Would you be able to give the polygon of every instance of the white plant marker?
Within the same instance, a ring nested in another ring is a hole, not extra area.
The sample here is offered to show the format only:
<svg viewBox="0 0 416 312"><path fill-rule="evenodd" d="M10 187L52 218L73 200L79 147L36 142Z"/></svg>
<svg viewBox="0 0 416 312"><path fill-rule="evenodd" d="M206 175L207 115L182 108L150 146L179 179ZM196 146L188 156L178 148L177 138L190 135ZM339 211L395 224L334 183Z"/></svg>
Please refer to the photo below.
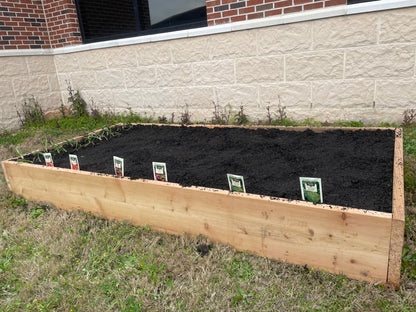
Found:
<svg viewBox="0 0 416 312"><path fill-rule="evenodd" d="M323 199L322 186L321 178L316 178L300 177L299 179L300 181L302 200L304 200L316 203L319 202L319 203L323 203Z"/></svg>
<svg viewBox="0 0 416 312"><path fill-rule="evenodd" d="M72 170L80 170L79 165L79 163L77 155L69 154L70 165Z"/></svg>
<svg viewBox="0 0 416 312"><path fill-rule="evenodd" d="M230 191L237 192L241 192L246 193L245 185L243 176L231 174L227 174L227 178L230 190Z"/></svg>
<svg viewBox="0 0 416 312"><path fill-rule="evenodd" d="M54 167L53 161L51 153L43 153L43 155L45 162L46 166L50 167Z"/></svg>
<svg viewBox="0 0 416 312"><path fill-rule="evenodd" d="M114 164L115 175L122 177L124 177L124 159L116 156L113 156L113 160Z"/></svg>
<svg viewBox="0 0 416 312"><path fill-rule="evenodd" d="M168 180L167 174L166 163L156 162L152 162L154 178L154 180L159 181L167 182Z"/></svg>

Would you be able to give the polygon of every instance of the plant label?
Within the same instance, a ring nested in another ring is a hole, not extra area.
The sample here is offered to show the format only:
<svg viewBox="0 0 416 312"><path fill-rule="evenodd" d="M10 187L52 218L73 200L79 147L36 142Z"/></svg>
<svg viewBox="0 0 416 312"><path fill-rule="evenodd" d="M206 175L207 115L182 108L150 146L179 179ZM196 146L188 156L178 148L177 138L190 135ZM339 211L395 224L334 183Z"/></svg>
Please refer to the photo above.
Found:
<svg viewBox="0 0 416 312"><path fill-rule="evenodd" d="M115 175L122 177L124 177L124 159L116 156L113 156L114 165Z"/></svg>
<svg viewBox="0 0 416 312"><path fill-rule="evenodd" d="M77 155L75 155L69 154L70 165L72 170L80 170L79 167L79 163Z"/></svg>
<svg viewBox="0 0 416 312"><path fill-rule="evenodd" d="M46 166L50 167L54 167L53 161L51 153L43 153L43 158L44 156Z"/></svg>
<svg viewBox="0 0 416 312"><path fill-rule="evenodd" d="M305 200L311 202L318 203L323 203L322 186L321 178L314 178L300 177L300 184L301 188L302 200Z"/></svg>
<svg viewBox="0 0 416 312"><path fill-rule="evenodd" d="M167 182L168 181L167 174L166 163L154 162L152 162L154 176L154 180L159 181Z"/></svg>
<svg viewBox="0 0 416 312"><path fill-rule="evenodd" d="M245 185L243 176L230 174L227 174L227 178L230 190L230 191L235 192L241 192L246 193Z"/></svg>

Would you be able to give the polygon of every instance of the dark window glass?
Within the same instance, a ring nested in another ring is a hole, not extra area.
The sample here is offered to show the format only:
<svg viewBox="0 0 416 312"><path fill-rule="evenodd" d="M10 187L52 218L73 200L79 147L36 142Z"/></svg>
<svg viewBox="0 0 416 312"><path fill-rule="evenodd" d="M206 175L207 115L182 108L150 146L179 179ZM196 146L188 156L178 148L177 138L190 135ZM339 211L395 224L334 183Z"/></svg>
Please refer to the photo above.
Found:
<svg viewBox="0 0 416 312"><path fill-rule="evenodd" d="M205 26L207 25L206 10L205 0L120 0L116 1L112 0L77 0L78 15L84 42L90 42L118 38L182 29Z"/></svg>

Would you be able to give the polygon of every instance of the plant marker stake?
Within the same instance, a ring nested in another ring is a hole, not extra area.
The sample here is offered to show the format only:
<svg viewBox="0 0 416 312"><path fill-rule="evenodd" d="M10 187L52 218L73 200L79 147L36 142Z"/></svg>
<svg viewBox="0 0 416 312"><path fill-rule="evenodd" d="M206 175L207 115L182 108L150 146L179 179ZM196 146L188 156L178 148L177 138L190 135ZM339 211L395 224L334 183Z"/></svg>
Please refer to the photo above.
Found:
<svg viewBox="0 0 416 312"><path fill-rule="evenodd" d="M43 158L44 156L46 166L50 167L54 167L53 161L51 153L43 153Z"/></svg>
<svg viewBox="0 0 416 312"><path fill-rule="evenodd" d="M301 177L299 178L300 182L302 199L311 202L318 203L323 203L322 183L321 178L315 178Z"/></svg>
<svg viewBox="0 0 416 312"><path fill-rule="evenodd" d="M227 178L229 186L231 192L241 192L246 193L245 185L243 176L231 174L227 174Z"/></svg>
<svg viewBox="0 0 416 312"><path fill-rule="evenodd" d="M168 180L167 174L166 163L154 162L152 162L153 172L154 176L154 180L159 181L167 182Z"/></svg>
<svg viewBox="0 0 416 312"><path fill-rule="evenodd" d="M122 177L124 177L124 159L116 156L113 156L113 160L114 164L115 175Z"/></svg>
<svg viewBox="0 0 416 312"><path fill-rule="evenodd" d="M72 170L80 170L79 167L79 163L77 155L75 155L69 154L70 165Z"/></svg>

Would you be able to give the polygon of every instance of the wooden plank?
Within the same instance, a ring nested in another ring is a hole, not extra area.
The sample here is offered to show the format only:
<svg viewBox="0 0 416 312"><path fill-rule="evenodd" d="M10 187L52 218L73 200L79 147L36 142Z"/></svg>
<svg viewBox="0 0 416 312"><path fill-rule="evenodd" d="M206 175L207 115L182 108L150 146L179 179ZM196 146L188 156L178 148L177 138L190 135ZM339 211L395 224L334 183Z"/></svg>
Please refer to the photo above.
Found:
<svg viewBox="0 0 416 312"><path fill-rule="evenodd" d="M393 196L392 209L393 209L390 247L388 273L388 283L397 288L399 287L400 281L401 263L402 251L404 240L405 214L404 185L404 171L403 167L404 163L403 156L403 136L402 129L396 129L394 158L393 179Z"/></svg>
<svg viewBox="0 0 416 312"><path fill-rule="evenodd" d="M5 161L3 164L6 169L12 187L15 192L31 200L46 201L63 209L79 209L112 219L127 220L137 225L149 225L157 230L179 235L186 233L193 235L204 235L215 241L231 245L240 250L247 250L262 256L283 260L297 264L307 264L317 269L322 269L335 273L342 273L353 278L375 282L386 282L387 275L392 214L327 205L317 205L301 201L295 201L248 194L236 194L226 191L193 187L182 187L176 184L144 180L133 180L116 178L112 176L95 174L87 172Z"/></svg>
<svg viewBox="0 0 416 312"><path fill-rule="evenodd" d="M9 189L9 190L13 191L10 183L9 180L5 165L4 166L4 162L1 162L2 168L5 178L7 185Z"/></svg>

